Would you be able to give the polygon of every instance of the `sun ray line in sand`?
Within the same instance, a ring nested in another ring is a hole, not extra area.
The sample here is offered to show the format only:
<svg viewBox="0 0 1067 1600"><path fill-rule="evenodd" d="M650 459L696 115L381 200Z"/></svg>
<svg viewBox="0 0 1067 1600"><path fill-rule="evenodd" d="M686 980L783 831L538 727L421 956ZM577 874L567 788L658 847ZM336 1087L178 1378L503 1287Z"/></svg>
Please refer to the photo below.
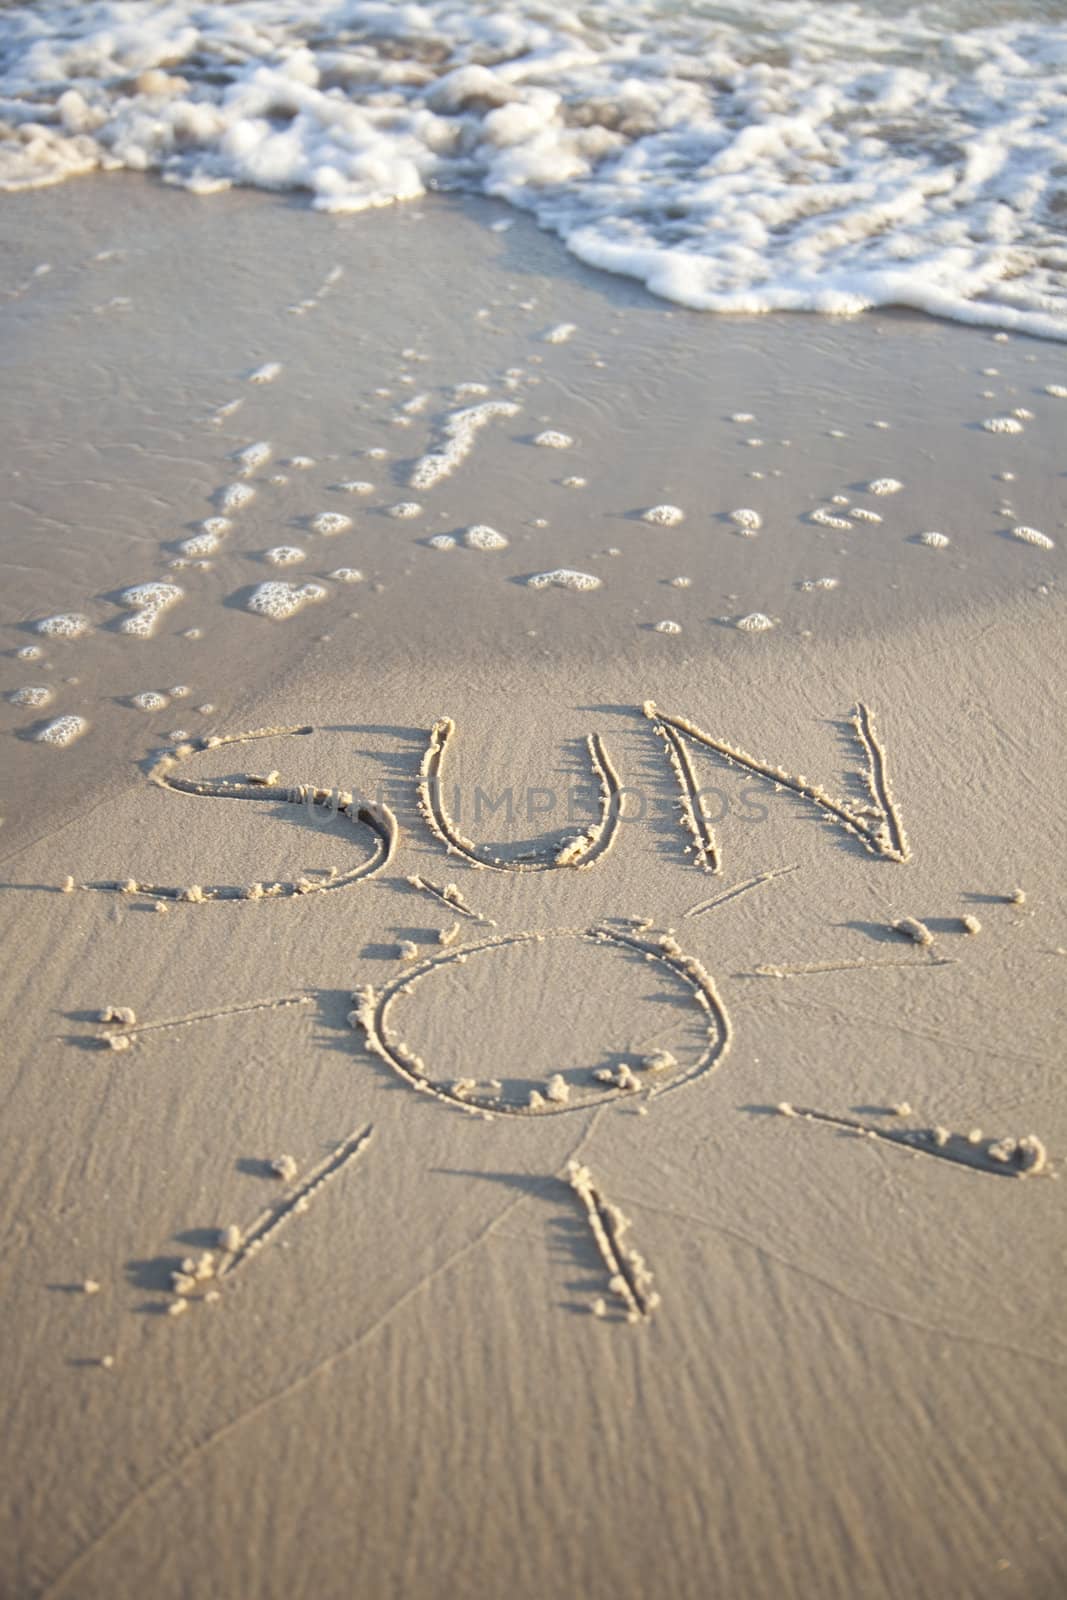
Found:
<svg viewBox="0 0 1067 1600"><path fill-rule="evenodd" d="M529 1200L529 1194L519 1193L468 1242L436 1265L408 1289L402 1292L370 1325L340 1347L313 1364L310 1368L213 1430L170 1463L132 1495L103 1528L46 1585L37 1600L55 1600L104 1544L125 1525L134 1512L157 1492L178 1478L186 1469L249 1422L256 1420L277 1404L302 1390L368 1342L413 1300L485 1244L514 1211ZM567 1159L576 1161L596 1128L602 1108L597 1107Z"/></svg>
<svg viewBox="0 0 1067 1600"><path fill-rule="evenodd" d="M930 957L925 959L912 958L875 960L858 959L839 962L826 962L790 965L759 965L750 972L734 975L741 977L761 977L782 979L799 976L846 971L892 968L918 970L928 970L958 963L957 957Z"/></svg>
<svg viewBox="0 0 1067 1600"><path fill-rule="evenodd" d="M873 805L881 816L891 849L888 853L894 860L905 861L910 857L910 848L895 806L888 776L886 750L878 738L871 709L864 702L858 702L850 721L858 740L867 757L865 775Z"/></svg>
<svg viewBox="0 0 1067 1600"><path fill-rule="evenodd" d="M857 1118L832 1114L782 1101L776 1109L782 1116L833 1127L874 1141L962 1166L981 1174L1021 1178L1047 1172L1047 1154L1043 1143L1034 1135L988 1139L978 1129L966 1135L956 1134L943 1127L891 1130L880 1129Z"/></svg>
<svg viewBox="0 0 1067 1600"><path fill-rule="evenodd" d="M489 926L497 926L495 920L480 913L469 905L455 884L436 885L418 874L413 874L406 879L410 886L425 893L459 915Z"/></svg>
<svg viewBox="0 0 1067 1600"><path fill-rule="evenodd" d="M648 1318L660 1303L660 1296L651 1286L653 1277L642 1256L626 1243L624 1237L630 1226L630 1221L616 1205L608 1200L594 1182L589 1168L573 1159L568 1163L567 1182L582 1203L598 1250L608 1272L609 1286L626 1308L628 1322L635 1323Z"/></svg>
<svg viewBox="0 0 1067 1600"><path fill-rule="evenodd" d="M324 878L316 880L302 877L290 882L257 882L243 886L166 886L130 878L112 882L76 884L68 877L64 888L144 896L160 904L170 901L195 904L290 898L347 887L382 871L391 862L399 840L399 823L388 805L359 801L350 791L303 784L289 786L278 783L276 772L262 777L250 775L245 783L231 783L221 780L194 780L175 776L175 766L195 755L227 745L256 739L311 734L316 730L309 726L263 728L230 735L213 735L177 746L163 754L148 776L158 787L198 797L300 804L312 813L315 806L327 808L327 820L339 816L368 829L375 839L371 856L344 874L331 867Z"/></svg>
<svg viewBox="0 0 1067 1600"><path fill-rule="evenodd" d="M446 749L457 728L452 718L444 717L434 722L419 770L418 797L419 811L449 854L458 854L473 867L512 872L541 871L567 867L589 869L612 848L620 824L622 794L619 780L599 734L587 735L586 745L593 770L599 781L600 817L581 832L547 852L509 860L481 853L477 844L459 832L443 801L443 768Z"/></svg>
<svg viewBox="0 0 1067 1600"><path fill-rule="evenodd" d="M706 871L717 872L721 869L721 857L709 819L703 813L701 795L683 742L689 739L757 778L814 803L835 824L853 835L873 854L902 864L910 859L910 849L890 790L885 751L876 736L872 712L860 701L849 722L866 757L865 777L872 804L863 807L833 796L803 775L794 775L706 733L688 719L663 712L651 700L644 703L643 712L666 743L671 766L682 790L682 826L690 835L697 863Z"/></svg>
<svg viewBox="0 0 1067 1600"><path fill-rule="evenodd" d="M238 1004L186 1015L177 1018L129 1024L116 1031L103 1033L99 1036L103 1045L115 1048L115 1040L126 1040L130 1042L143 1033L174 1029L206 1021L216 1020L263 1010L277 1010L312 1003L315 997L305 993Z"/></svg>
<svg viewBox="0 0 1067 1600"><path fill-rule="evenodd" d="M248 1228L241 1231L240 1241L234 1250L228 1251L216 1274L219 1281L230 1277L270 1243L277 1232L296 1216L306 1212L313 1198L366 1150L374 1136L374 1126L368 1124L352 1132L329 1152L305 1177L301 1183L287 1192L279 1201L263 1210Z"/></svg>
<svg viewBox="0 0 1067 1600"><path fill-rule="evenodd" d="M747 893L752 889L799 870L799 863L775 869L768 869L755 875L716 897L693 905L683 912L683 917L690 918L720 906Z"/></svg>
<svg viewBox="0 0 1067 1600"><path fill-rule="evenodd" d="M646 1100L684 1085L720 1066L732 1043L732 1026L713 979L700 962L684 952L669 932L644 939L598 924L588 928L565 928L504 934L433 955L405 969L379 989L369 984L353 992L349 1024L363 1032L366 1049L377 1055L411 1087L465 1113L490 1121L497 1115L536 1117L577 1112L621 1098L643 1095ZM509 947L541 943L552 938L574 938L600 945L614 945L665 967L687 988L707 1019L707 1042L696 1060L682 1069L672 1055L661 1051L646 1058L641 1078L628 1068L602 1069L593 1074L597 1087L587 1089L581 1099L571 1098L571 1085L558 1073L548 1080L544 1094L533 1090L527 1103L507 1102L498 1092L482 1093L474 1079L462 1079L452 1084L432 1079L423 1060L404 1043L390 1039L389 1010L398 996L410 996L418 983L438 968L454 963L464 965L474 955Z"/></svg>

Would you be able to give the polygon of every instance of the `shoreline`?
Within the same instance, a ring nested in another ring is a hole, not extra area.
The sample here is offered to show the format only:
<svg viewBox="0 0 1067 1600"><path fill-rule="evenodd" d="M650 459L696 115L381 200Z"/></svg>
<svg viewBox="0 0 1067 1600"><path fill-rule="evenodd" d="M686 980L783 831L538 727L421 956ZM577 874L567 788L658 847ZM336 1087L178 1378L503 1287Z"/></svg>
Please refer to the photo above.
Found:
<svg viewBox="0 0 1067 1600"><path fill-rule="evenodd" d="M21 796L62 783L99 794L110 788L114 757L137 762L179 728L195 736L231 716L245 678L265 685L312 650L328 671L405 670L423 659L531 662L562 652L574 659L707 662L908 633L960 608L994 614L1004 596L1054 594L1060 553L1027 547L1010 530L1033 527L1055 542L1067 526L1048 461L1064 404L1044 391L1059 374L1055 348L1028 339L1009 341L915 316L878 314L845 325L812 317L724 319L669 309L633 284L582 268L525 218L494 234L503 206L452 198L361 218L308 217L299 203L250 192L199 200L137 176L113 175L19 197L22 299L8 302L10 383L21 398L0 466L11 500L3 551L12 577L4 610L7 692L39 683L51 698L36 717L5 702L4 729L16 735L0 805L7 851L25 820L29 835L65 814L47 797L34 825ZM479 429L469 456L429 492L411 491L413 462L438 448L450 416L487 398L521 407ZM127 587L160 579L184 590L144 642L122 638ZM317 585L325 597L281 624L245 612L257 583ZM181 549L218 511L229 481L254 494L206 556L175 568ZM44 751L31 740L51 716L82 715L91 731L67 752ZM596 593L530 592L529 578L562 567L599 580ZM79 640L42 640L35 621L68 612L86 616L91 632ZM272 457L245 480L233 458L253 439L270 444ZM464 528L490 526L508 542L499 552L463 549ZM983 418L1030 412L1013 437L986 434ZM321 510L351 519L351 527L327 539L308 525ZM663 503L685 513L679 526L649 526L643 515ZM292 300L292 276L321 286L312 310ZM164 694L171 704L150 716L130 705L138 693ZM531 447L547 426L575 440L564 450ZM248 375L273 359L282 366L275 382L248 383ZM762 638L736 632L749 614L774 624ZM13 658L25 645L47 649L42 669ZM302 556L295 566L272 566L265 556L278 549ZM732 520L738 506L761 522L755 533ZM54 256L53 271L34 281L30 263ZM946 549L923 547L926 529L944 532ZM904 483L894 495L869 492L881 480ZM367 492L344 493L338 483L366 478ZM407 503L421 506L411 521L389 514ZM190 298L186 275L213 287ZM430 548L440 533L458 548Z"/></svg>

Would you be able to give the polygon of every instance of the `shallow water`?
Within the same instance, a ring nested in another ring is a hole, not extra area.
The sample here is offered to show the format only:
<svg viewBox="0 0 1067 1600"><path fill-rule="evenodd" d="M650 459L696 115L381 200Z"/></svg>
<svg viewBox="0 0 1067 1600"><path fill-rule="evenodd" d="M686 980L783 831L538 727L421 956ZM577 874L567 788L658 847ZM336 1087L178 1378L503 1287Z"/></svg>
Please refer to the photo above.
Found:
<svg viewBox="0 0 1067 1600"><path fill-rule="evenodd" d="M437 187L487 193L529 212L587 263L638 278L660 296L699 309L748 312L795 308L847 315L874 305L897 305L1050 337L1067 337L1062 153L1067 137L1067 37L1060 5L961 1L912 7L771 0L755 19L747 2L681 5L654 0L608 0L556 18L528 0L454 7L445 0L398 5L311 0L298 11L278 0L179 1L136 14L111 0L88 6L55 0L50 5L8 8L0 28L0 184L9 188L50 183L103 167L159 170L168 181L207 195L232 184L310 191L317 209L351 211L412 200Z"/></svg>

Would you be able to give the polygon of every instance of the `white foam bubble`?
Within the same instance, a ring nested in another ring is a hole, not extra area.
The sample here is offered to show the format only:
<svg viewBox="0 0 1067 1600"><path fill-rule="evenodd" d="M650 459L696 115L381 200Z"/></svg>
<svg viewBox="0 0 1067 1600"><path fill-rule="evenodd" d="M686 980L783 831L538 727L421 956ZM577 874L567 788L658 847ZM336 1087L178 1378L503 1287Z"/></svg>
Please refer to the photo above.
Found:
<svg viewBox="0 0 1067 1600"><path fill-rule="evenodd" d="M166 708L169 703L168 696L155 691L142 691L131 696L131 705L138 709L149 713L159 711Z"/></svg>
<svg viewBox="0 0 1067 1600"><path fill-rule="evenodd" d="M1012 528L1012 536L1018 540L1043 549L1051 549L1055 547L1055 543L1053 539L1041 531L1029 526L1021 525Z"/></svg>
<svg viewBox="0 0 1067 1600"><path fill-rule="evenodd" d="M664 619L654 625L654 631L662 634L673 635L679 634L683 631L680 624L672 620Z"/></svg>
<svg viewBox="0 0 1067 1600"><path fill-rule="evenodd" d="M647 509L641 514L644 522L656 526L671 527L680 524L685 518L685 512L677 506L666 504L660 504Z"/></svg>
<svg viewBox="0 0 1067 1600"><path fill-rule="evenodd" d="M824 591L833 590L839 586L839 580L834 577L822 577L822 578L803 580L800 585L801 590L805 592Z"/></svg>
<svg viewBox="0 0 1067 1600"><path fill-rule="evenodd" d="M467 529L464 535L464 543L468 548L480 551L495 551L507 548L508 542L506 537L488 525L473 525Z"/></svg>
<svg viewBox="0 0 1067 1600"><path fill-rule="evenodd" d="M363 496L373 493L375 486L371 483L360 480L351 480L342 482L338 486L339 490L352 494L357 494Z"/></svg>
<svg viewBox="0 0 1067 1600"><path fill-rule="evenodd" d="M233 459L238 463L242 470L242 476L247 477L270 460L272 455L272 447L268 441L256 441L234 453Z"/></svg>
<svg viewBox="0 0 1067 1600"><path fill-rule="evenodd" d="M283 369L282 364L277 362L267 362L248 374L248 381L257 384L265 384L273 382L281 373Z"/></svg>
<svg viewBox="0 0 1067 1600"><path fill-rule="evenodd" d="M398 520L411 520L421 515L423 509L420 503L410 501L406 501L395 504L388 508L388 515Z"/></svg>
<svg viewBox="0 0 1067 1600"><path fill-rule="evenodd" d="M849 507L848 514L849 518L873 524L880 524L883 520L882 515L867 508L866 507Z"/></svg>
<svg viewBox="0 0 1067 1600"><path fill-rule="evenodd" d="M729 513L730 520L739 528L747 534L756 534L762 527L762 516L756 511L749 508L738 508Z"/></svg>
<svg viewBox="0 0 1067 1600"><path fill-rule="evenodd" d="M573 446L575 441L572 436L557 430L549 429L541 432L534 438L533 443L539 447L560 450L567 449Z"/></svg>
<svg viewBox="0 0 1067 1600"><path fill-rule="evenodd" d="M68 613L55 615L38 621L35 625L37 633L49 636L73 639L80 637L90 630L91 624L88 618L79 613Z"/></svg>
<svg viewBox="0 0 1067 1600"><path fill-rule="evenodd" d="M587 479L580 476L569 476L560 480L562 486L574 489L583 488L587 486Z"/></svg>
<svg viewBox="0 0 1067 1600"><path fill-rule="evenodd" d="M342 513L330 511L326 511L317 514L312 518L310 526L313 532L326 536L333 536L345 531L352 527L352 518Z"/></svg>
<svg viewBox="0 0 1067 1600"><path fill-rule="evenodd" d="M1044 392L1051 397L1062 399L1067 399L1067 386L1056 384L1051 384L1046 386Z"/></svg>
<svg viewBox="0 0 1067 1600"><path fill-rule="evenodd" d="M300 454L292 457L286 463L291 469L296 470L305 471L313 469L316 465L315 459L309 456Z"/></svg>
<svg viewBox="0 0 1067 1600"><path fill-rule="evenodd" d="M209 532L201 532L180 542L178 548L182 556L191 559L210 555L216 552L220 546L221 540L217 534Z"/></svg>
<svg viewBox="0 0 1067 1600"><path fill-rule="evenodd" d="M217 407L208 420L214 425L221 426L222 422L235 413L244 403L243 398L236 398Z"/></svg>
<svg viewBox="0 0 1067 1600"><path fill-rule="evenodd" d="M602 580L597 576L566 568L561 568L530 576L527 581L529 588L542 589L552 586L577 591L589 591L601 587Z"/></svg>
<svg viewBox="0 0 1067 1600"><path fill-rule="evenodd" d="M985 431L994 434L1020 434L1024 431L1022 423L1015 417L1006 415L989 418L983 421L982 426Z"/></svg>
<svg viewBox="0 0 1067 1600"><path fill-rule="evenodd" d="M933 530L920 533L917 541L925 546L936 549L946 548L951 542L949 537L940 531Z"/></svg>
<svg viewBox="0 0 1067 1600"><path fill-rule="evenodd" d="M737 619L735 623L736 628L748 632L760 632L769 630L775 625L772 619L762 612L753 612Z"/></svg>
<svg viewBox="0 0 1067 1600"><path fill-rule="evenodd" d="M121 618L118 630L127 635L146 638L152 635L161 616L168 610L184 598L184 592L178 585L160 581L150 581L125 589L119 596L120 603L131 611L131 615Z"/></svg>
<svg viewBox="0 0 1067 1600"><path fill-rule="evenodd" d="M312 582L298 585L281 580L271 580L258 585L246 601L246 609L255 614L265 616L274 620L284 620L298 612L305 604L322 600L328 592L320 585Z"/></svg>
<svg viewBox="0 0 1067 1600"><path fill-rule="evenodd" d="M65 747L81 737L88 729L89 724L85 718L74 714L66 714L53 719L35 734L36 741L57 747Z"/></svg>
<svg viewBox="0 0 1067 1600"><path fill-rule="evenodd" d="M443 442L439 449L422 457L416 462L409 481L412 488L423 490L429 489L454 472L463 462L474 447L478 432L494 418L515 416L520 408L517 403L506 401L486 401L480 404L455 411L447 416L442 426Z"/></svg>
<svg viewBox="0 0 1067 1600"><path fill-rule="evenodd" d="M19 707L42 708L48 705L54 699L55 691L51 686L25 686L9 692L7 697L11 703Z"/></svg>
<svg viewBox="0 0 1067 1600"><path fill-rule="evenodd" d="M548 330L542 335L543 341L552 344L561 344L570 340L573 335L577 330L577 325L569 322L563 322Z"/></svg>
<svg viewBox="0 0 1067 1600"><path fill-rule="evenodd" d="M904 486L900 481L889 477L872 480L868 485L868 492L878 496L886 496L900 492Z"/></svg>
<svg viewBox="0 0 1067 1600"><path fill-rule="evenodd" d="M35 645L26 645L18 648L15 653L17 659L28 661L32 661L42 659L44 653L41 648Z"/></svg>
<svg viewBox="0 0 1067 1600"><path fill-rule="evenodd" d="M251 485L243 482L236 482L224 487L219 493L218 502L223 513L235 513L250 503L254 496L255 491Z"/></svg>
<svg viewBox="0 0 1067 1600"><path fill-rule="evenodd" d="M306 559L306 552L297 547L283 545L268 549L264 554L264 559L274 565L283 566L298 564Z"/></svg>
<svg viewBox="0 0 1067 1600"><path fill-rule="evenodd" d="M440 551L450 551L456 548L456 540L453 535L445 534L439 534L431 537L428 541L429 546Z"/></svg>
<svg viewBox="0 0 1067 1600"><path fill-rule="evenodd" d="M350 567L340 567L327 574L331 580L344 583L353 583L362 581L364 575L360 570Z"/></svg>
<svg viewBox="0 0 1067 1600"><path fill-rule="evenodd" d="M851 522L824 508L817 508L810 513L811 520L818 524L840 530L851 531L853 526Z"/></svg>

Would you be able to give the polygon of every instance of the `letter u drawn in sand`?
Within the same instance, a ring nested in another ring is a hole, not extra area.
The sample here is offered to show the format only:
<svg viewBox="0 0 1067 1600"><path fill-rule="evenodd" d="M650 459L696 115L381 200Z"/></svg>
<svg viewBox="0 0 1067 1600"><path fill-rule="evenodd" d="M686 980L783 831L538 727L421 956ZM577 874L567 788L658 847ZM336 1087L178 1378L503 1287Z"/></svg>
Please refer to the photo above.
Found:
<svg viewBox="0 0 1067 1600"><path fill-rule="evenodd" d="M459 855L473 867L512 872L543 871L566 867L588 869L611 849L619 826L622 794L617 776L600 735L588 735L586 744L591 764L599 783L599 817L582 832L549 851L509 860L482 852L476 844L460 832L445 807L442 793L444 758L449 743L457 730L454 721L446 716L433 724L428 746L420 766L418 790L419 809L430 827L449 853Z"/></svg>

